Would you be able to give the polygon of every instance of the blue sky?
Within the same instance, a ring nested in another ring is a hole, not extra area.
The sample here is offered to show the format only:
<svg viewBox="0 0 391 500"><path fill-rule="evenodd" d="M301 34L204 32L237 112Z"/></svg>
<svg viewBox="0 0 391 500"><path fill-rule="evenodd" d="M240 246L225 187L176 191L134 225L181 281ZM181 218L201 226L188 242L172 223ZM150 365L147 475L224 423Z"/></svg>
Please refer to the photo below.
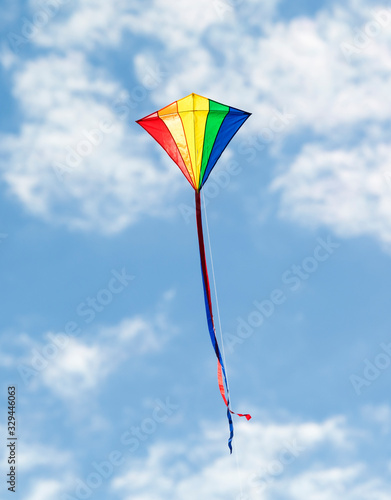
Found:
<svg viewBox="0 0 391 500"><path fill-rule="evenodd" d="M389 305L391 222L390 116L389 112L391 5L354 0L345 3L317 2L201 0L197 2L100 0L23 2L2 0L0 58L2 109L0 116L0 262L1 272L0 365L2 385L2 471L8 471L5 435L7 386L17 386L18 480L16 497L25 500L111 499L116 500L188 499L277 500L390 500L391 344ZM216 364L206 325L194 211L194 193L177 167L134 121L193 92L252 113L211 174L204 193L212 247L227 366L234 410L253 414L250 423L235 419L234 456L229 456L227 423L216 380ZM1 499L9 496L3 475Z"/></svg>

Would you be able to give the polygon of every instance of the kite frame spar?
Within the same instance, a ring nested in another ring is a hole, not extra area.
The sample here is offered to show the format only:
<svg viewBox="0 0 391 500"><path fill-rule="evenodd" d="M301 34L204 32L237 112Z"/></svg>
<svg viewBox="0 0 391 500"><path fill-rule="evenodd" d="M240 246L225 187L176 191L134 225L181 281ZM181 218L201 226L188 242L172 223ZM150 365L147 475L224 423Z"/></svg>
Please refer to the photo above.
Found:
<svg viewBox="0 0 391 500"><path fill-rule="evenodd" d="M233 423L231 414L235 414L230 408L229 390L224 361L217 341L213 317L209 280L206 259L202 223L201 198L201 190L220 157L230 142L243 124L251 114L241 110L233 108L193 93L183 99L176 101L156 112L137 121L163 148L180 169L195 191L196 219L205 305L209 333L217 359L218 383L221 395L227 408L227 416L229 424L230 434L228 444L231 454L234 432ZM249 414L236 414L243 416L248 420L252 419Z"/></svg>

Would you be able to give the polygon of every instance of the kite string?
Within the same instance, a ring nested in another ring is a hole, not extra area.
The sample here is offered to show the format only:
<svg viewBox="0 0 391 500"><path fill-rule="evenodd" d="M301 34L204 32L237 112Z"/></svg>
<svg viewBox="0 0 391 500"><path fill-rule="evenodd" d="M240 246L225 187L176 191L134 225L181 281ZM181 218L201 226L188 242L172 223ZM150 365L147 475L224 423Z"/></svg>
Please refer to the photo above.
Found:
<svg viewBox="0 0 391 500"><path fill-rule="evenodd" d="M219 306L216 283L212 251L206 207L205 198L203 191L201 190L202 199L204 208L208 246L212 273L213 285L218 321L220 335L221 345L222 349L221 350L226 372L227 389L229 394L228 372L225 355L224 344ZM241 468L239 464L239 458L237 449L237 445L235 448L235 455L237 471L239 479L240 489L241 494L240 499L244 498L243 491L242 479ZM230 394L229 396L232 404L232 399Z"/></svg>
<svg viewBox="0 0 391 500"><path fill-rule="evenodd" d="M228 393L229 391L228 374L227 369L223 338L219 305L217 293L217 290L215 276L213 258L210 237L207 214L204 193L201 191L203 202L205 217L206 226L207 232L207 236L209 252L212 273L214 293L215 297L217 314L219 327L220 337L222 349L222 356L225 367L226 373L227 385ZM232 406L232 399L230 396L231 404Z"/></svg>

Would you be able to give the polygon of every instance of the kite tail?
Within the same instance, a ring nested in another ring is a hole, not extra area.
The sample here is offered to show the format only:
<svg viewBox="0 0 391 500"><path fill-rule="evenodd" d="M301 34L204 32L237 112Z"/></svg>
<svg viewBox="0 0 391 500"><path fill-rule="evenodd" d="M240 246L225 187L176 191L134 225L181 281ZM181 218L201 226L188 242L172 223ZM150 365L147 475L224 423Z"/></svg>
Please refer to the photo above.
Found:
<svg viewBox="0 0 391 500"><path fill-rule="evenodd" d="M209 332L212 343L217 359L217 365L218 383L221 395L227 408L227 416L229 425L230 433L228 444L231 454L232 452L232 442L234 434L234 428L231 414L235 414L241 417L244 416L248 420L252 419L250 414L238 414L230 410L229 391L225 367L218 344L215 332L215 328L213 318L209 280L206 261L202 224L201 203L200 191L195 191L196 214L198 238L200 255L204 294L206 313Z"/></svg>

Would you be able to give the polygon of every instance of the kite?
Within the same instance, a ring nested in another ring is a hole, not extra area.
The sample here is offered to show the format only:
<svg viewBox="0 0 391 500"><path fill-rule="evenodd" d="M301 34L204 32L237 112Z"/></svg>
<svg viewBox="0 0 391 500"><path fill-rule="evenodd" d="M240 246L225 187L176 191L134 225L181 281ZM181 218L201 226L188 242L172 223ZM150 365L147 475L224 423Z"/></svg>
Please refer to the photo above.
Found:
<svg viewBox="0 0 391 500"><path fill-rule="evenodd" d="M231 454L234 431L231 413L251 420L250 414L239 414L232 411L230 407L229 392L226 371L222 355L217 341L213 317L209 280L206 261L202 224L201 203L201 190L215 165L233 137L251 114L235 108L227 106L193 93L135 122L142 127L158 142L180 169L195 191L196 218L203 285L206 314L209 333L217 359L218 383L221 395L227 408L227 416L229 424L230 434L228 444Z"/></svg>

